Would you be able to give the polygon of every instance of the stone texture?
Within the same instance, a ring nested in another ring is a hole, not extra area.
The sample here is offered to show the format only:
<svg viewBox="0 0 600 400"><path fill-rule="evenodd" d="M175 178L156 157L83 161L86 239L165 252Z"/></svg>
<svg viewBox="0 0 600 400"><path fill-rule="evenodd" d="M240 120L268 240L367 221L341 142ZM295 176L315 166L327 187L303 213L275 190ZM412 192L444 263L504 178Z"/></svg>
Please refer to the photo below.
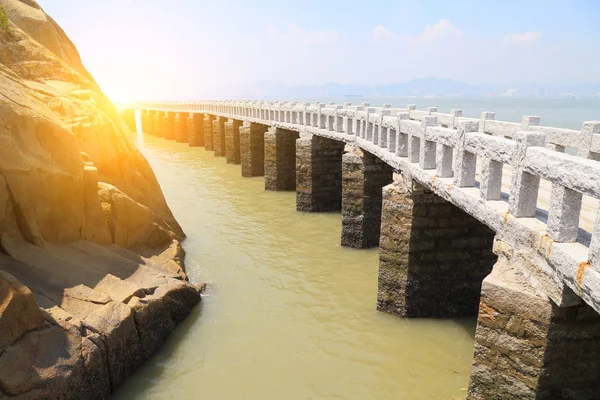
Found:
<svg viewBox="0 0 600 400"><path fill-rule="evenodd" d="M0 354L7 348L29 331L40 329L44 321L41 313L30 290L10 274L0 270Z"/></svg>
<svg viewBox="0 0 600 400"><path fill-rule="evenodd" d="M175 123L174 119L175 117L175 113L171 112L166 112L168 113L165 113L163 125L164 135L165 139L169 140L173 140L175 137Z"/></svg>
<svg viewBox="0 0 600 400"><path fill-rule="evenodd" d="M165 113L157 111L154 116L154 126L153 124L154 129L153 134L158 137L163 137L165 136L164 127L164 115Z"/></svg>
<svg viewBox="0 0 600 400"><path fill-rule="evenodd" d="M410 180L400 176L394 183L383 188L383 206L381 219L380 260L378 287L378 310L404 317L457 317L476 314L482 280L490 271L497 258L492 252L494 232L466 213Z"/></svg>
<svg viewBox="0 0 600 400"><path fill-rule="evenodd" d="M296 207L298 211L320 212L337 210L341 210L342 186L342 157L345 145L343 142L313 135L297 139L296 148Z"/></svg>
<svg viewBox="0 0 600 400"><path fill-rule="evenodd" d="M181 143L188 143L188 113L180 112L176 114L174 124L175 122L175 141Z"/></svg>
<svg viewBox="0 0 600 400"><path fill-rule="evenodd" d="M225 157L226 153L225 129L224 125L227 119L223 117L217 117L213 122L213 141L214 155L217 157Z"/></svg>
<svg viewBox="0 0 600 400"><path fill-rule="evenodd" d="M226 160L228 164L241 164L240 143L240 126L242 125L242 121L233 119L230 119L225 125L226 156Z"/></svg>
<svg viewBox="0 0 600 400"><path fill-rule="evenodd" d="M298 132L286 130L278 128L272 128L264 134L264 162L265 190L274 191L292 191L296 189L296 141L299 137Z"/></svg>
<svg viewBox="0 0 600 400"><path fill-rule="evenodd" d="M241 166L241 172L243 177L264 176L264 157L265 153L264 146L264 135L267 130L266 125L251 123L240 127L240 144Z"/></svg>
<svg viewBox="0 0 600 400"><path fill-rule="evenodd" d="M600 316L586 304L569 307L558 307L544 295L540 295L529 283L519 263L501 256L490 275L483 281L475 343L475 351L468 394L467 398L475 400L492 399L520 400L525 399L600 399L600 386L598 379L600 375Z"/></svg>
<svg viewBox="0 0 600 400"><path fill-rule="evenodd" d="M205 149L209 151L213 151L214 149L213 134L213 122L215 118L215 116L210 114L206 114L206 116L204 120L204 137Z"/></svg>
<svg viewBox="0 0 600 400"><path fill-rule="evenodd" d="M188 118L188 143L190 147L200 147L204 146L204 114L190 113L190 115Z"/></svg>
<svg viewBox="0 0 600 400"><path fill-rule="evenodd" d="M379 245L381 221L382 195L382 188L393 181L393 171L391 167L378 158L369 153L354 149L342 156L342 225L341 242L342 246L361 248L375 247Z"/></svg>

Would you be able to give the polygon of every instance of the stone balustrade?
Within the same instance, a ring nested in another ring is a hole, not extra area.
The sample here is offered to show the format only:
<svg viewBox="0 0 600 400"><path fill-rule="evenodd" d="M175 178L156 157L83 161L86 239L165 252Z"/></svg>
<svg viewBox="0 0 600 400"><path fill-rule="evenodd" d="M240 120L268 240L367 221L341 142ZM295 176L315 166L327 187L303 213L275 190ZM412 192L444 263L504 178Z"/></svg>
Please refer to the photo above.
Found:
<svg viewBox="0 0 600 400"><path fill-rule="evenodd" d="M495 231L498 237L518 250L529 250L544 258L552 270L546 271L556 285L568 287L600 313L600 216L597 209L593 231L583 235L579 224L583 194L600 200L600 129L600 122L584 122L581 131L540 126L540 117L525 116L521 124L496 120L493 112L485 112L477 119L464 117L461 110L453 110L445 115L432 106L424 112L409 104L406 108L374 107L364 102L360 106L298 102L236 101L203 101L199 102L155 102L135 103L136 108L165 112L202 113L319 136L355 145L376 156L444 199L452 203ZM550 181L551 188L547 218L539 218L538 197L541 180ZM512 175L506 194L503 179L508 172ZM573 149L574 155L565 153L565 149Z"/></svg>

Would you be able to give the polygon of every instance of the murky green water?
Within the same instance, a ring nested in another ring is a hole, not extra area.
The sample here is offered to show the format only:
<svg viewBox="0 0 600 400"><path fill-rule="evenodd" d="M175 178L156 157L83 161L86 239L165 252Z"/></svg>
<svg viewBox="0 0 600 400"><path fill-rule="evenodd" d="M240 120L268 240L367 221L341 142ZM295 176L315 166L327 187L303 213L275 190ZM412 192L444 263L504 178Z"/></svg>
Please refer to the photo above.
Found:
<svg viewBox="0 0 600 400"><path fill-rule="evenodd" d="M340 213L320 214L299 213L295 211L295 193L265 192L263 178L241 178L240 166L226 165L224 158L215 158L212 152L148 136L140 145L155 171L171 208L186 232L187 270L191 280L210 282L210 291L193 313L174 333L163 348L130 379L116 395L116 399L251 399L272 400L295 399L461 399L465 397L473 348L474 321L404 320L376 312L378 250L353 250L339 246L341 224Z"/></svg>

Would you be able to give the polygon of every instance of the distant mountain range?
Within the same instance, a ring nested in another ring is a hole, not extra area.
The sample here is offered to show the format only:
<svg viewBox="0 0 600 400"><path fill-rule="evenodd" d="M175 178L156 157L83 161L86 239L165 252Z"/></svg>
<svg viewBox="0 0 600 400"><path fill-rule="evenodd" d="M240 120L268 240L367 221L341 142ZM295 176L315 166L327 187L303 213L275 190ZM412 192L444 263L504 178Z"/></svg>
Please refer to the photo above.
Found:
<svg viewBox="0 0 600 400"><path fill-rule="evenodd" d="M470 84L447 79L432 78L415 79L408 82L374 86L332 83L321 85L302 85L294 86L276 81L263 81L244 86L237 86L219 90L219 96L253 98L295 98L300 99L323 98L358 97L401 97L412 96L421 97L494 96L524 96L547 97L575 97L600 98L600 83L562 84L558 83L544 84L522 82L509 85L488 83Z"/></svg>

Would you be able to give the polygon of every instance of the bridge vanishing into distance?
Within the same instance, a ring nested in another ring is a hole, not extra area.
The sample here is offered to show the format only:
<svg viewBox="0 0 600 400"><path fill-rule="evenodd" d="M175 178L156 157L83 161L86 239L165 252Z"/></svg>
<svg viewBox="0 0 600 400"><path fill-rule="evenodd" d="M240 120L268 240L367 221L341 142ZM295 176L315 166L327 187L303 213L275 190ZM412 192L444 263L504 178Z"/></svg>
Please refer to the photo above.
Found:
<svg viewBox="0 0 600 400"><path fill-rule="evenodd" d="M468 394L468 399L600 399L600 122L584 122L580 131L541 126L539 116L524 116L521 124L495 120L493 112L485 112L477 119L464 117L459 109L444 115L432 107L423 112L411 104L405 108L379 107L314 103L247 101L202 101L194 102L149 102L132 104L122 113L129 127L135 131L135 110L140 110L142 132L209 149L232 164L241 164L242 176L265 176L265 190L296 190L297 210L311 212L342 210L341 244L359 248L380 246L380 258L377 309L403 317L428 317L445 318L478 315L473 364Z"/></svg>

